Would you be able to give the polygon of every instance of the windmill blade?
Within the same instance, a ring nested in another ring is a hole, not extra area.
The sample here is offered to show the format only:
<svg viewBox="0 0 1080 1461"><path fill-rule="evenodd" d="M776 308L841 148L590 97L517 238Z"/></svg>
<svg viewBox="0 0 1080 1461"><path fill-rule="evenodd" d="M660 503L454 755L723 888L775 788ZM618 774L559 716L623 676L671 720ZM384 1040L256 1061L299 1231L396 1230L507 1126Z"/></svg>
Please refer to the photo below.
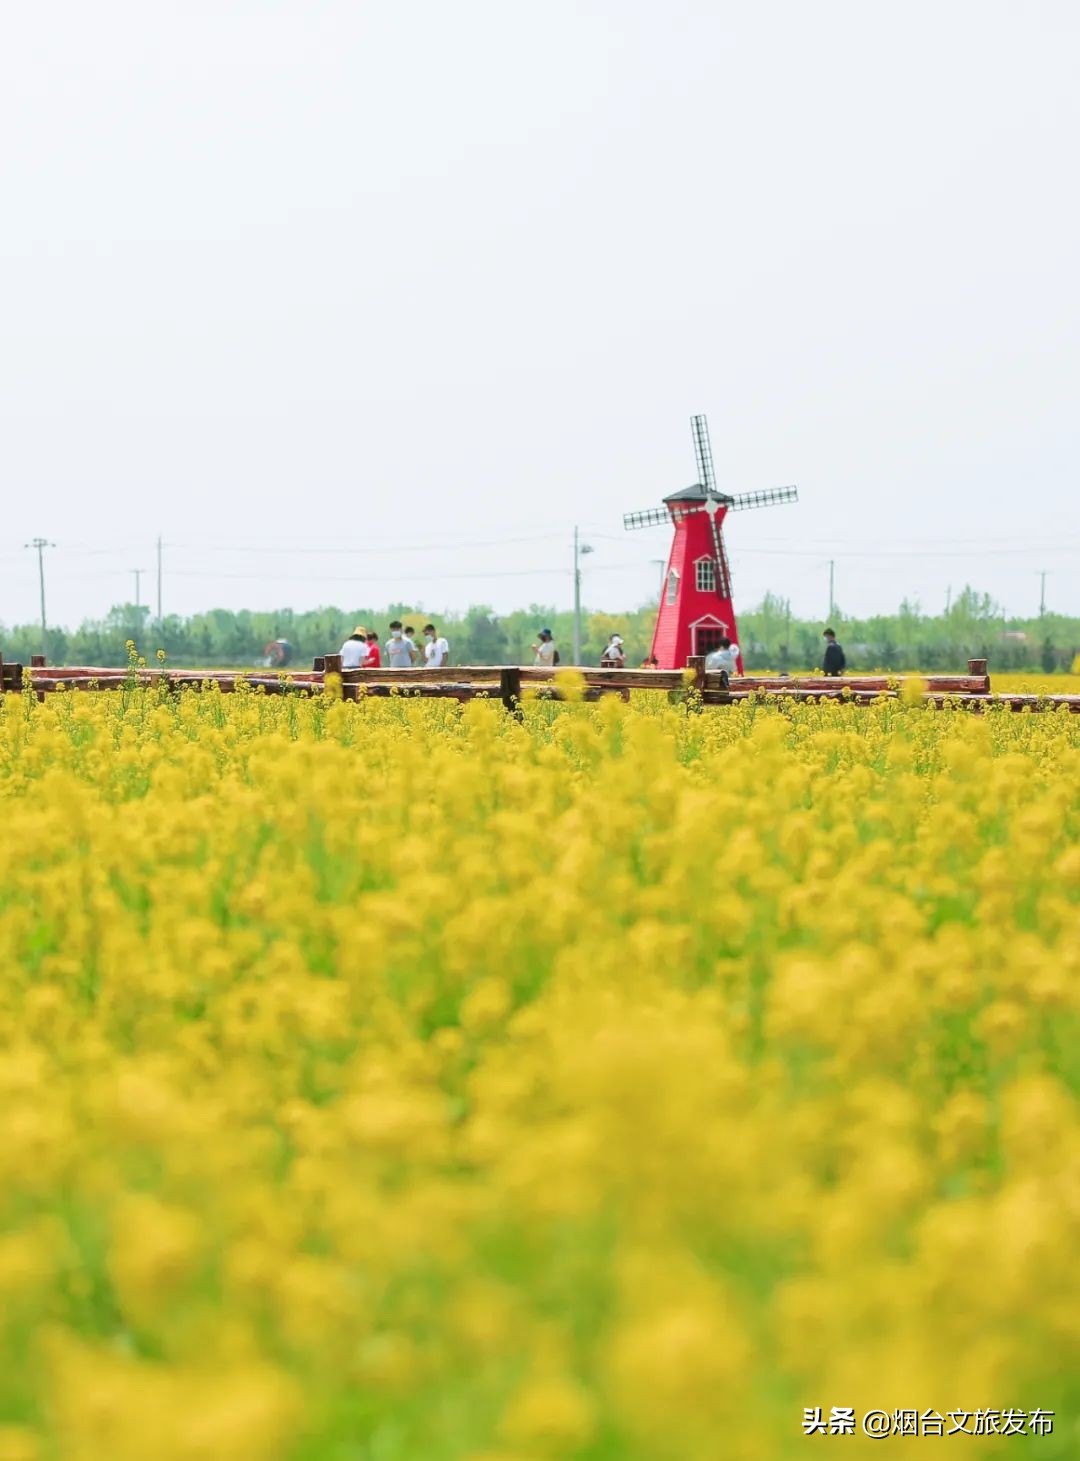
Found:
<svg viewBox="0 0 1080 1461"><path fill-rule="evenodd" d="M740 494L731 499L728 510L735 511L781 504L798 500L797 488L793 486Z"/></svg>
<svg viewBox="0 0 1080 1461"><path fill-rule="evenodd" d="M653 508L640 512L624 514L624 529L629 530L670 524L671 518L666 508Z"/></svg>
<svg viewBox="0 0 1080 1461"><path fill-rule="evenodd" d="M694 415L691 422L700 482L711 494L715 494L715 478L707 420L704 415Z"/></svg>
<svg viewBox="0 0 1080 1461"><path fill-rule="evenodd" d="M718 595L721 599L730 601L732 597L732 592L730 568L724 545L721 531L715 513L710 515L710 524L716 559L716 586Z"/></svg>

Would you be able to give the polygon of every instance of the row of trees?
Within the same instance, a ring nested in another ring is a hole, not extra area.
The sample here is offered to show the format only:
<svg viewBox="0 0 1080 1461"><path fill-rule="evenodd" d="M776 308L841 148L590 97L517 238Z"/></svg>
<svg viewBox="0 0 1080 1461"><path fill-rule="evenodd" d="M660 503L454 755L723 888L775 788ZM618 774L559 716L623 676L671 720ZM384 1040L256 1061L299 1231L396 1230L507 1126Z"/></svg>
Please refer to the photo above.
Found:
<svg viewBox="0 0 1080 1461"><path fill-rule="evenodd" d="M836 608L833 623L852 668L941 670L962 668L967 658L986 658L998 671L1068 672L1080 650L1080 618L1057 614L1009 619L989 595L966 587L945 613L925 615L918 604L905 600L896 613L865 618L849 617ZM739 627L745 658L753 657L755 666L783 669L804 667L820 662L822 623L792 618L789 601L768 593L760 606L740 616Z"/></svg>
<svg viewBox="0 0 1080 1461"><path fill-rule="evenodd" d="M407 605L371 608L263 612L214 610L188 617L169 616L158 626L146 606L116 605L103 619L85 621L73 631L50 627L47 658L53 664L122 665L127 661L126 641L133 640L149 661L160 648L174 665L246 667L260 665L265 645L281 637L292 643L294 667L309 664L313 656L337 649L357 624L375 629L384 639L390 619L399 618L419 629L433 614ZM946 614L928 615L906 601L895 614L852 619L837 610L833 621L852 669L958 669L971 657L986 657L997 670L1067 671L1080 649L1080 619L1060 615L1006 620L991 597L965 588ZM452 659L461 664L526 663L538 629L551 627L565 664L572 660L573 615L536 604L501 616L483 605L435 617L450 643ZM793 617L789 601L769 593L758 607L739 614L739 636L748 668L780 670L804 669L820 663L823 623ZM629 664L638 664L649 651L656 609L650 604L626 613L586 613L583 622L582 661L596 665L611 632L623 634ZM0 652L6 660L26 662L41 649L41 626L27 624L6 629L0 624Z"/></svg>

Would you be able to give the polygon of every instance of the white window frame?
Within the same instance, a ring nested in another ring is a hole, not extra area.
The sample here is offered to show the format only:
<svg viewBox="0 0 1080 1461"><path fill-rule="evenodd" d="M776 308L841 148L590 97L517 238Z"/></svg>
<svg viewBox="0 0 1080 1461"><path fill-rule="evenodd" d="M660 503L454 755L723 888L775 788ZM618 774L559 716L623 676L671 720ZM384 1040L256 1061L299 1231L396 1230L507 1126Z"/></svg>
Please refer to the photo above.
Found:
<svg viewBox="0 0 1080 1461"><path fill-rule="evenodd" d="M715 592L717 587L717 569L716 560L709 555L695 560L695 587L698 592ZM703 578L709 581L703 582Z"/></svg>
<svg viewBox="0 0 1080 1461"><path fill-rule="evenodd" d="M669 605L676 603L678 594L678 590L680 575L677 569L672 568L668 571L665 596L665 602Z"/></svg>

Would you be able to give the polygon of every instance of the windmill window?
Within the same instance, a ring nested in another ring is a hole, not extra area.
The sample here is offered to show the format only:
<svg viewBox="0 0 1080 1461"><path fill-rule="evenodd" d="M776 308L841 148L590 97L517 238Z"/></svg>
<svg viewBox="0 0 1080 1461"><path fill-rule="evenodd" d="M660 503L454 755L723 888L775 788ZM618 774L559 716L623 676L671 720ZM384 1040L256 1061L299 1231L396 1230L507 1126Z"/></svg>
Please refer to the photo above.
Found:
<svg viewBox="0 0 1080 1461"><path fill-rule="evenodd" d="M716 588L716 578L715 561L711 558L702 558L696 562L695 567L697 592L714 592Z"/></svg>
<svg viewBox="0 0 1080 1461"><path fill-rule="evenodd" d="M673 605L676 601L678 589L679 574L677 570L671 569L668 574L666 592L666 602Z"/></svg>

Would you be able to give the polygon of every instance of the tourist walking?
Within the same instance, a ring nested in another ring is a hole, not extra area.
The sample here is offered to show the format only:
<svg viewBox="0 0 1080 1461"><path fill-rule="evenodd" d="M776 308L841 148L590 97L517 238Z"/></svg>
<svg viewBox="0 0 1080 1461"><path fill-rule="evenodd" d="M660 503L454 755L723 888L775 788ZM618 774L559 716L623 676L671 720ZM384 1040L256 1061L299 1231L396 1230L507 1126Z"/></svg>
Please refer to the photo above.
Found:
<svg viewBox="0 0 1080 1461"><path fill-rule="evenodd" d="M425 645L424 650L426 668L433 669L440 668L448 663L449 653L448 641L439 634L435 625L430 623L424 626Z"/></svg>
<svg viewBox="0 0 1080 1461"><path fill-rule="evenodd" d="M717 672L724 671L730 676L736 674L739 652L739 646L726 636L720 640L716 649L706 657L705 665L706 671Z"/></svg>
<svg viewBox="0 0 1080 1461"><path fill-rule="evenodd" d="M737 662L740 647L725 635L720 640L716 649L706 656L705 663L706 671L720 674L722 688L727 689L731 677L737 673Z"/></svg>
<svg viewBox="0 0 1080 1461"><path fill-rule="evenodd" d="M400 620L394 620L389 626L390 636L386 644L387 662L389 668L398 669L410 668L416 663L417 650L409 632L404 630Z"/></svg>
<svg viewBox="0 0 1080 1461"><path fill-rule="evenodd" d="M544 668L550 668L559 664L559 657L550 628L544 628L539 631L537 640L531 647L534 657L534 666Z"/></svg>
<svg viewBox="0 0 1080 1461"><path fill-rule="evenodd" d="M368 646L367 631L364 626L357 626L352 633L344 642L340 651L343 670L359 669L366 666L368 655Z"/></svg>
<svg viewBox="0 0 1080 1461"><path fill-rule="evenodd" d="M602 655L600 663L600 668L625 668L625 653L622 637L616 633L612 633Z"/></svg>
<svg viewBox="0 0 1080 1461"><path fill-rule="evenodd" d="M840 676L846 667L846 657L833 629L828 627L824 632L823 636L826 641L822 666L825 676Z"/></svg>
<svg viewBox="0 0 1080 1461"><path fill-rule="evenodd" d="M367 658L364 668L373 669L381 668L381 653L377 634L373 631L369 631L366 637L368 652Z"/></svg>

